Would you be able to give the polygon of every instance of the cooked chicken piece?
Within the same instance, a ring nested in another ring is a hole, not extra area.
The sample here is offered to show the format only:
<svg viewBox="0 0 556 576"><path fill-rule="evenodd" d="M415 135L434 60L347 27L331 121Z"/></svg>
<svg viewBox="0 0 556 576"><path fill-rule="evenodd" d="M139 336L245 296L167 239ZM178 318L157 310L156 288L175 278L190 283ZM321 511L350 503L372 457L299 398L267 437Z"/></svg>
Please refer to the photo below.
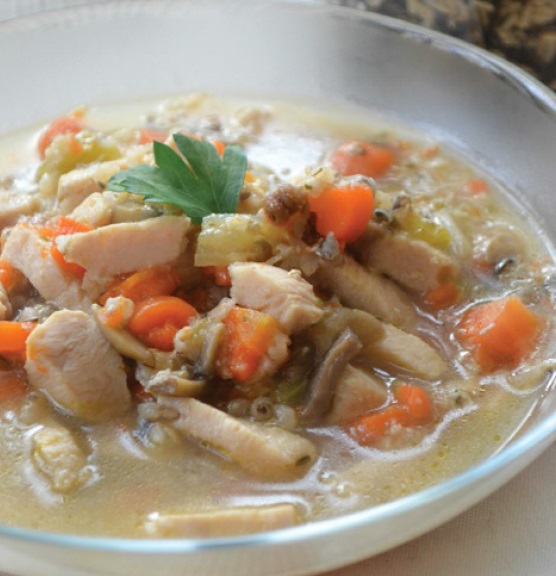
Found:
<svg viewBox="0 0 556 576"><path fill-rule="evenodd" d="M131 402L123 361L120 356L103 337L94 320L83 312L63 310L54 313L43 323L36 327L27 340L27 359L25 365L30 383L35 387L43 391L53 402L71 414L91 422L101 421L122 415L130 408Z"/></svg>
<svg viewBox="0 0 556 576"><path fill-rule="evenodd" d="M141 197L133 194L106 191L104 192L95 192L88 196L70 213L70 217L95 228L113 223L136 222L161 215L155 207L146 204L142 201Z"/></svg>
<svg viewBox="0 0 556 576"><path fill-rule="evenodd" d="M61 176L58 183L57 195L57 199L59 210L62 214L68 214L76 208L90 195L96 192L101 192L105 189L107 184L111 177L126 166L126 162L123 159L115 160L92 164L81 168L77 168Z"/></svg>
<svg viewBox="0 0 556 576"><path fill-rule="evenodd" d="M321 261L319 269L311 278L335 294L345 306L366 311L384 321L404 329L411 330L416 324L416 312L408 297L396 284L377 273L367 270L350 257L346 255L339 260L331 263Z"/></svg>
<svg viewBox="0 0 556 576"><path fill-rule="evenodd" d="M358 357L359 361L364 358L370 365L388 370L397 369L408 372L415 376L428 380L434 380L438 378L448 370L448 365L434 349L417 336L405 332L393 326L384 324L384 337L368 344Z"/></svg>
<svg viewBox="0 0 556 576"><path fill-rule="evenodd" d="M48 426L40 429L32 435L32 461L37 471L48 480L53 491L65 494L80 488L92 478L92 470L88 466L87 456L78 445L70 432L61 426Z"/></svg>
<svg viewBox="0 0 556 576"><path fill-rule="evenodd" d="M0 282L0 321L6 320L11 316L12 312L12 307L6 290Z"/></svg>
<svg viewBox="0 0 556 576"><path fill-rule="evenodd" d="M280 428L266 425L239 420L209 405L192 398L169 398L159 397L158 401L163 405L176 408L181 416L171 423L177 430L232 459L249 472L260 478L278 481L297 476L305 472L316 457L316 449L309 440Z"/></svg>
<svg viewBox="0 0 556 576"><path fill-rule="evenodd" d="M32 214L40 208L40 204L38 196L33 194L23 193L16 191L2 191L0 194L0 231L8 226L12 226L16 224L20 217Z"/></svg>
<svg viewBox="0 0 556 576"><path fill-rule="evenodd" d="M86 197L69 215L70 218L88 225L94 228L105 226L111 223L112 217L113 204L106 195L99 192L94 192Z"/></svg>
<svg viewBox="0 0 556 576"><path fill-rule="evenodd" d="M459 268L450 256L427 243L423 241L410 238L404 234L393 234L385 231L380 237L364 243L364 247L361 251L361 261L365 266L384 274L405 288L420 293L426 293L449 279L453 279L459 277Z"/></svg>
<svg viewBox="0 0 556 576"><path fill-rule="evenodd" d="M319 320L323 314L322 306L314 293L311 285L301 277L301 273L297 270L286 271L267 264L245 262L229 265L229 271L232 282L231 297L240 305L267 313L275 317L285 331L289 334L295 334L302 331Z"/></svg>
<svg viewBox="0 0 556 576"><path fill-rule="evenodd" d="M378 378L349 364L344 370L337 384L331 410L325 419L328 425L344 426L359 416L384 404L388 397L388 390L384 382Z"/></svg>
<svg viewBox="0 0 556 576"><path fill-rule="evenodd" d="M362 343L351 329L346 328L332 345L320 363L315 374L309 384L308 397L301 413L304 422L316 422L330 410L337 386L343 372L352 358L362 350Z"/></svg>
<svg viewBox="0 0 556 576"><path fill-rule="evenodd" d="M178 538L201 538L234 536L276 530L296 525L299 521L299 514L294 504L284 503L265 506L241 507L227 508L198 513L171 514L157 513L150 514L144 524L144 529L149 536L157 538L165 537Z"/></svg>
<svg viewBox="0 0 556 576"><path fill-rule="evenodd" d="M72 276L61 270L50 254L50 244L42 239L37 231L27 227L17 226L10 231L2 252L2 258L6 260L15 268L22 272L28 279L33 286L45 300L54 302L63 308L78 309L88 309L92 302L81 288L79 282Z"/></svg>
<svg viewBox="0 0 556 576"><path fill-rule="evenodd" d="M185 248L187 242L186 233L190 224L189 218L182 216L162 216L138 222L115 224L99 228L92 231L57 237L56 241L61 252L69 261L76 263L87 269L87 275L96 278L112 277L121 274L168 263L176 259Z"/></svg>

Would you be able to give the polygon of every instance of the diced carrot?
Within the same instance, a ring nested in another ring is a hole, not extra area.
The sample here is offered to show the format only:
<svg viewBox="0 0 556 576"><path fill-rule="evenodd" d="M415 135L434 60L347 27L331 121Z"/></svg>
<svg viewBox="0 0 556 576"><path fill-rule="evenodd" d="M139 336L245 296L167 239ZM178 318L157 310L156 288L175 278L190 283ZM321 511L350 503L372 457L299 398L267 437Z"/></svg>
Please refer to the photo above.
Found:
<svg viewBox="0 0 556 576"><path fill-rule="evenodd" d="M474 306L465 313L458 327L457 334L459 341L472 349L474 358L484 372L490 372L503 367L511 368L515 367L527 356L532 353L538 341L540 335L542 322L538 316L522 302L518 296L513 295L494 301Z"/></svg>
<svg viewBox="0 0 556 576"><path fill-rule="evenodd" d="M117 305L118 306L104 307L99 310L99 315L102 323L108 327L113 328L118 328L123 326L125 319L125 310L123 306Z"/></svg>
<svg viewBox="0 0 556 576"><path fill-rule="evenodd" d="M348 432L361 446L370 446L388 434L395 426L406 427L413 425L413 419L409 411L406 407L397 405L391 405L378 411L361 417L355 420L348 430Z"/></svg>
<svg viewBox="0 0 556 576"><path fill-rule="evenodd" d="M52 239L51 252L52 258L61 269L77 278L82 279L86 271L83 267L66 259L60 251L55 240L59 236L91 231L93 228L83 223L61 215L58 221L55 229L46 228L44 233Z"/></svg>
<svg viewBox="0 0 556 576"><path fill-rule="evenodd" d="M25 354L26 342L29 335L36 326L35 322L0 321L0 354Z"/></svg>
<svg viewBox="0 0 556 576"><path fill-rule="evenodd" d="M217 364L217 370L220 376L225 379L232 378L240 382L245 382L253 375L276 335L279 329L277 319L263 312L238 307L234 307L229 313L225 320L225 330Z"/></svg>
<svg viewBox="0 0 556 576"><path fill-rule="evenodd" d="M180 276L175 270L165 267L155 267L138 271L132 274L123 280L119 280L113 285L102 295L99 301L104 306L108 299L119 296L123 296L131 300L136 304L148 298L159 296L168 296L174 293L180 282Z"/></svg>
<svg viewBox="0 0 556 576"><path fill-rule="evenodd" d="M423 389L418 386L409 384L401 384L395 391L395 397L398 402L407 408L411 416L415 419L416 423L425 423L431 420L433 416L433 406L430 397Z"/></svg>
<svg viewBox="0 0 556 576"><path fill-rule="evenodd" d="M248 171L246 171L244 180L246 183L250 183L254 181L255 179L255 177L252 172Z"/></svg>
<svg viewBox="0 0 556 576"><path fill-rule="evenodd" d="M483 179L477 178L479 179L472 179L467 182L466 186L466 190L469 195L473 196L487 193L489 189L488 183Z"/></svg>
<svg viewBox="0 0 556 576"><path fill-rule="evenodd" d="M355 184L328 188L318 195L309 199L310 210L316 215L316 230L322 237L332 232L340 244L353 242L364 232L373 213L374 207L374 196L371 186L359 183Z"/></svg>
<svg viewBox="0 0 556 576"><path fill-rule="evenodd" d="M15 371L5 371L0 373L0 406L14 400L21 398L26 394L28 387L23 375Z"/></svg>
<svg viewBox="0 0 556 576"><path fill-rule="evenodd" d="M149 129L143 129L139 131L138 142L140 144L147 144L151 143L155 141L159 142L163 142L167 139L167 135L163 132L155 130Z"/></svg>
<svg viewBox="0 0 556 576"><path fill-rule="evenodd" d="M76 134L82 131L84 127L82 120L75 116L65 116L52 121L43 131L39 137L37 148L40 158L44 159L46 151L56 136L63 134Z"/></svg>
<svg viewBox="0 0 556 576"><path fill-rule="evenodd" d="M224 153L226 146L224 143L218 140L215 140L211 142L216 149L219 155L222 157Z"/></svg>
<svg viewBox="0 0 556 576"><path fill-rule="evenodd" d="M65 216L60 216L58 220L56 225L55 232L57 236L91 231L94 229L90 226L84 223Z"/></svg>
<svg viewBox="0 0 556 576"><path fill-rule="evenodd" d="M426 159L430 159L434 158L438 155L440 151L440 147L437 145L431 145L424 149L421 153L422 158Z"/></svg>
<svg viewBox="0 0 556 576"><path fill-rule="evenodd" d="M202 268L202 272L204 276L213 281L219 286L224 287L231 287L231 278L229 274L227 266L207 266Z"/></svg>
<svg viewBox="0 0 556 576"><path fill-rule="evenodd" d="M331 162L334 169L344 176L358 175L362 175L373 178L377 178L383 176L393 163L393 154L390 149L365 142L353 141L349 141L340 146L333 156Z"/></svg>
<svg viewBox="0 0 556 576"><path fill-rule="evenodd" d="M447 282L441 283L425 294L424 302L434 310L441 310L449 307L457 303L460 297L460 291L454 282L449 281Z"/></svg>
<svg viewBox="0 0 556 576"><path fill-rule="evenodd" d="M184 300L171 296L158 296L141 301L136 307L134 312L127 325L129 331L139 338L149 346L165 351L171 351L174 347L174 337L179 330L188 324L197 313L195 309Z"/></svg>
<svg viewBox="0 0 556 576"><path fill-rule="evenodd" d="M5 289L8 293L12 291L22 280L24 276L21 272L13 267L9 261L0 258L0 282Z"/></svg>

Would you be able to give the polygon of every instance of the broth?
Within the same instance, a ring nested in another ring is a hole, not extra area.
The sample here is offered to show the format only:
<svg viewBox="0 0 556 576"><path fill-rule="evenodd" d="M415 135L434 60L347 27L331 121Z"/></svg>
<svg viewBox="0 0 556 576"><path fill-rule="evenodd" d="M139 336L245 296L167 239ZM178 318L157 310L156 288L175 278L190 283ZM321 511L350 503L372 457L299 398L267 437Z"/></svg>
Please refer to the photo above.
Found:
<svg viewBox="0 0 556 576"><path fill-rule="evenodd" d="M38 140L43 159L36 153L37 131L23 132L0 145L0 223L4 228L0 271L2 320L0 324L0 521L9 525L80 534L135 537L214 536L261 531L337 516L416 492L453 476L497 452L521 430L548 387L554 365L553 286L554 268L549 252L499 184L433 138L388 124L281 103L254 104L193 95L165 101L103 110L76 109L66 122L43 130ZM183 152L194 177L185 187L215 190L226 177L228 194L239 177L237 207L196 215L164 197L138 195L137 180L156 177L177 188L176 176L160 175L165 162L184 162L157 143L153 159L153 138ZM218 177L203 180L203 166ZM219 156L201 147L204 142L218 150ZM185 145L172 134L188 134Z"/></svg>

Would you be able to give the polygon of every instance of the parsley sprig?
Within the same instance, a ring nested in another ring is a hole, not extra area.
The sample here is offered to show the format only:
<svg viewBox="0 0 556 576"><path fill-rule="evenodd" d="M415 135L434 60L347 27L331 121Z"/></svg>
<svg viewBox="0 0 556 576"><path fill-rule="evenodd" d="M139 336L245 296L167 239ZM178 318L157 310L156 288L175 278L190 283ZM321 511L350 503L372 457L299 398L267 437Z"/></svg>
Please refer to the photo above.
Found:
<svg viewBox="0 0 556 576"><path fill-rule="evenodd" d="M234 213L237 207L240 191L243 185L247 166L247 158L242 149L236 146L227 145L221 158L213 144L209 142L196 140L176 132L172 137L181 156L168 145L155 141L153 147L156 166L135 166L120 172L111 178L108 184L108 189L117 192L127 192L142 195L147 203L169 203L181 208L195 224L200 224L204 216L216 213Z"/></svg>

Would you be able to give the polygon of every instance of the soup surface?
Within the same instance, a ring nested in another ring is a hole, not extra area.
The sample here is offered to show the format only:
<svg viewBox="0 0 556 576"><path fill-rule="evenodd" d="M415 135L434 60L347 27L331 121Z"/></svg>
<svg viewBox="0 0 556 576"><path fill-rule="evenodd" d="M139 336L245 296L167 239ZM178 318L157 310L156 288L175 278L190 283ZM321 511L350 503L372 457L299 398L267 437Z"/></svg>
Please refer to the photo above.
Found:
<svg viewBox="0 0 556 576"><path fill-rule="evenodd" d="M189 95L155 104L102 111L79 108L39 130L13 135L0 148L0 229L0 523L77 534L141 537L207 537L264 531L327 518L383 503L441 482L498 451L521 430L549 387L553 365L553 263L535 228L505 200L499 185L429 137L376 122L277 103L265 104L224 101L204 95Z"/></svg>

